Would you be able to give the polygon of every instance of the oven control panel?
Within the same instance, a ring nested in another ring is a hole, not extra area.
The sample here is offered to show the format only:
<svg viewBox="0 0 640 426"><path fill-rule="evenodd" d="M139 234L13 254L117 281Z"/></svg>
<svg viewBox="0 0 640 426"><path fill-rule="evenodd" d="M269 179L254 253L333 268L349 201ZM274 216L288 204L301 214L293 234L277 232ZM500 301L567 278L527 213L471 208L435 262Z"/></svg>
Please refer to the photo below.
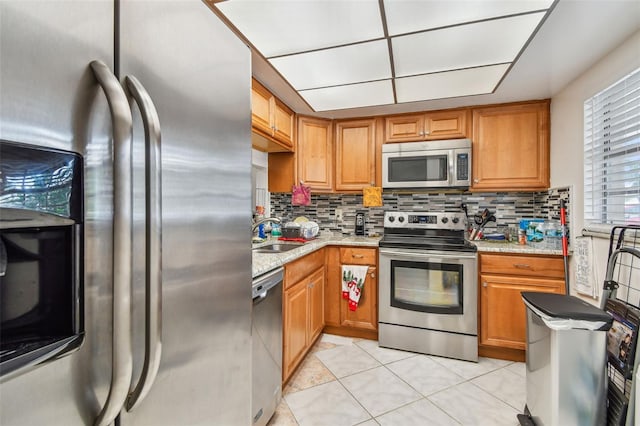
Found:
<svg viewBox="0 0 640 426"><path fill-rule="evenodd" d="M384 228L430 229L464 230L466 226L464 213L460 212L414 212L386 211L384 218Z"/></svg>

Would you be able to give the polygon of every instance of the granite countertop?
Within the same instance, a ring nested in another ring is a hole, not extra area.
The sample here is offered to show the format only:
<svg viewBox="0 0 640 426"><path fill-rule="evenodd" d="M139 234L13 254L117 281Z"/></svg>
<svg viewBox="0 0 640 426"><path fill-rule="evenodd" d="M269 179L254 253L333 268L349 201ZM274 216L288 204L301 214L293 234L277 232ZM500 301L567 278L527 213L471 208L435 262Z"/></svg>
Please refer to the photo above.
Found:
<svg viewBox="0 0 640 426"><path fill-rule="evenodd" d="M534 243L532 244L520 245L515 242L497 241L488 241L472 241L473 244L477 246L479 252L515 253L524 254L556 255L562 255L562 249L553 249Z"/></svg>
<svg viewBox="0 0 640 426"><path fill-rule="evenodd" d="M361 237L336 235L338 236L323 236L307 242L292 250L279 253L252 253L252 277L256 277L304 256L317 250L323 247L333 245L373 247L377 247L381 237ZM528 254L555 255L562 255L562 250L551 249L534 244L520 245L514 242L494 241L472 241L477 247L479 252L511 253ZM253 244L253 248L257 248L263 246L272 244L277 241L272 240L263 243Z"/></svg>
<svg viewBox="0 0 640 426"><path fill-rule="evenodd" d="M344 236L339 235L335 236L323 236L307 242L292 250L280 253L252 253L252 277L254 278L278 267L302 257L323 247L331 245L358 246L377 248L380 237ZM253 244L253 248L257 248L263 246L272 244L277 241L272 240L263 243Z"/></svg>

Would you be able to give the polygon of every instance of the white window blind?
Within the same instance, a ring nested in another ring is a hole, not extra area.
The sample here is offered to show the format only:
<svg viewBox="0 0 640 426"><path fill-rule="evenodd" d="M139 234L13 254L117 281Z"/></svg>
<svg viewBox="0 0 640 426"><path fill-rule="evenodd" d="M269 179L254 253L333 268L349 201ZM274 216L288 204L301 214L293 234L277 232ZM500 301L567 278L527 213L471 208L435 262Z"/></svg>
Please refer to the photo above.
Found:
<svg viewBox="0 0 640 426"><path fill-rule="evenodd" d="M610 224L640 223L640 68L589 99L584 104L584 181L585 187L584 208L585 220L597 223Z"/></svg>

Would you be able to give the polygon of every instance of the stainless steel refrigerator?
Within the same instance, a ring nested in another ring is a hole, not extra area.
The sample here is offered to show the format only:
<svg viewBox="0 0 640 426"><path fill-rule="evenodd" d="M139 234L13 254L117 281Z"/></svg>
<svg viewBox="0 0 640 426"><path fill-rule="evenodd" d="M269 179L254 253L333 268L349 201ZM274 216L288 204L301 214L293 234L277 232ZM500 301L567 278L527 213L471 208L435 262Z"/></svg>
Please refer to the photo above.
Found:
<svg viewBox="0 0 640 426"><path fill-rule="evenodd" d="M251 258L249 241L250 217L250 51L200 0L44 1L2 0L0 6L0 139L79 152L84 157L85 204L84 227L84 342L77 352L44 364L0 383L0 425L72 425L111 424L117 414L121 425L250 425L251 366Z"/></svg>

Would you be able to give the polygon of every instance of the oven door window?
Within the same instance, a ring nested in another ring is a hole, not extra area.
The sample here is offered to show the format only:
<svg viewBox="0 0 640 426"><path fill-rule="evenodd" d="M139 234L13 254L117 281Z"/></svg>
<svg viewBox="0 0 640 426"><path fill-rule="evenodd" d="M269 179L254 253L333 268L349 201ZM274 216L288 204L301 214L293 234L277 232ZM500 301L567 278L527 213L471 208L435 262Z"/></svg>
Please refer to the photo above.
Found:
<svg viewBox="0 0 640 426"><path fill-rule="evenodd" d="M423 182L444 181L448 180L447 154L441 155L420 156L406 157L397 157L388 159L388 167L389 173L388 180L391 182Z"/></svg>
<svg viewBox="0 0 640 426"><path fill-rule="evenodd" d="M456 264L391 260L391 306L402 309L423 312L445 314L463 314L463 265Z"/></svg>

